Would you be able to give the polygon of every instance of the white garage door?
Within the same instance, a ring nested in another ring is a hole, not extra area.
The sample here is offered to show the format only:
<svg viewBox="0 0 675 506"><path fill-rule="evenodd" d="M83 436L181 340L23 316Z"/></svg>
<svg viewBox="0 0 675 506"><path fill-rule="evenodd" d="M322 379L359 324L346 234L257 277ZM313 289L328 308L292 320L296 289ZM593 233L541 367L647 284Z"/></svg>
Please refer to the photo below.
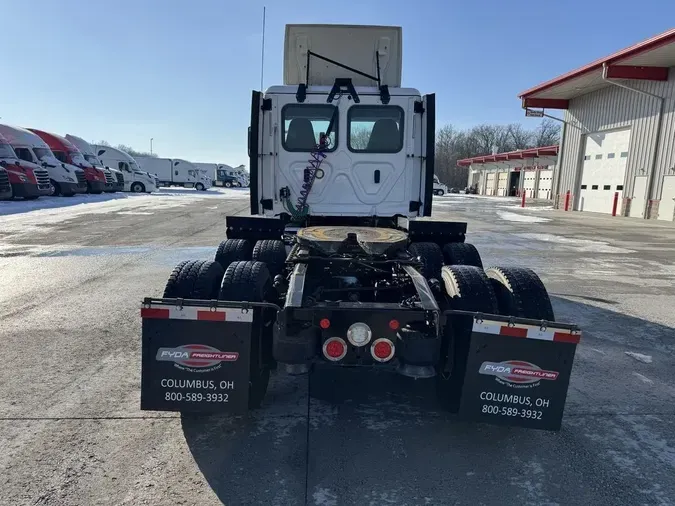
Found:
<svg viewBox="0 0 675 506"><path fill-rule="evenodd" d="M498 195L503 196L507 195L507 191L508 183L509 172L499 172L498 181Z"/></svg>
<svg viewBox="0 0 675 506"><path fill-rule="evenodd" d="M487 173L486 185L486 189L485 194L488 195L494 195L495 187L495 178L496 174L493 172L489 173Z"/></svg>
<svg viewBox="0 0 675 506"><path fill-rule="evenodd" d="M537 198L542 199L552 199L552 191L553 169L544 169L539 172L539 176L538 193Z"/></svg>
<svg viewBox="0 0 675 506"><path fill-rule="evenodd" d="M527 198L534 198L535 187L536 181L536 171L531 170L523 172L524 178L524 184L523 188Z"/></svg>
<svg viewBox="0 0 675 506"><path fill-rule="evenodd" d="M659 204L658 219L668 221L675 221L675 176L664 176L661 200Z"/></svg>
<svg viewBox="0 0 675 506"><path fill-rule="evenodd" d="M613 205L614 193L619 191L619 203L622 198L630 138L630 129L610 132L599 132L586 135L579 205L579 210L611 214Z"/></svg>

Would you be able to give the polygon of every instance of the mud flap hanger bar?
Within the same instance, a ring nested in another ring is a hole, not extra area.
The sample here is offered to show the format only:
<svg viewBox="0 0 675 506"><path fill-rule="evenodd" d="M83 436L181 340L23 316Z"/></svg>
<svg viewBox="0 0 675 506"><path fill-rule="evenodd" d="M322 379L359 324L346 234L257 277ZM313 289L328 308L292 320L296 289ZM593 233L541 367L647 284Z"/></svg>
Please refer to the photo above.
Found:
<svg viewBox="0 0 675 506"><path fill-rule="evenodd" d="M261 302L250 302L234 301L212 300L182 299L177 298L143 298L143 306L148 307L154 304L173 306L180 308L185 307L201 307L208 306L214 310L218 308L238 308L248 310L259 308L264 308L273 309L277 312L281 311L281 307L273 303Z"/></svg>
<svg viewBox="0 0 675 506"><path fill-rule="evenodd" d="M381 85L381 74L379 58L379 52L376 51L377 76L373 76L364 72L308 50L307 52L306 73L306 78L305 83L299 84L296 94L296 100L301 103L305 101L307 87L309 86L310 64L311 55L312 56L377 82L380 93L380 97L382 104L388 104L390 100L388 85ZM352 83L351 79L347 78L336 78L333 86L327 98L327 103L332 103L336 95L345 91L351 95L355 103L360 103L360 99Z"/></svg>

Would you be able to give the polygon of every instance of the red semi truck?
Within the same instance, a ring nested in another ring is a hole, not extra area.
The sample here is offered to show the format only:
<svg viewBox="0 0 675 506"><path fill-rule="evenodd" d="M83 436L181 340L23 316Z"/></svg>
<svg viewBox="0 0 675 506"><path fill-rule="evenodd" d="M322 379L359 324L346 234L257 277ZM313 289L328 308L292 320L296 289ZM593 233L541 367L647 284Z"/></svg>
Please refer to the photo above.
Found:
<svg viewBox="0 0 675 506"><path fill-rule="evenodd" d="M0 165L6 172L9 183L11 187L13 197L22 197L28 200L36 199L42 195L49 195L51 188L48 171L33 163L22 160L20 160L5 137L0 134Z"/></svg>
<svg viewBox="0 0 675 506"><path fill-rule="evenodd" d="M75 145L65 138L55 134L36 129L30 128L28 129L40 137L50 148L54 155L60 162L69 164L81 168L84 172L86 180L88 193L99 194L106 190L106 176L104 171L100 168L95 167L87 161Z"/></svg>

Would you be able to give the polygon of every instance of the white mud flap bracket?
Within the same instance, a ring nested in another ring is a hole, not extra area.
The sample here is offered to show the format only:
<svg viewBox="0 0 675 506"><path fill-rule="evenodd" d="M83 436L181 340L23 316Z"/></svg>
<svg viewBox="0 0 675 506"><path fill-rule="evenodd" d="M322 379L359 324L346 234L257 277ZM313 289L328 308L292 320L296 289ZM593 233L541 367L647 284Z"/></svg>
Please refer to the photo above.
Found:
<svg viewBox="0 0 675 506"><path fill-rule="evenodd" d="M469 421L556 431L560 430L575 352L581 333L575 326L518 319L516 324L507 318L502 321L476 318L474 322L459 410L460 417Z"/></svg>
<svg viewBox="0 0 675 506"><path fill-rule="evenodd" d="M142 334L141 410L148 410L208 413L223 412L235 414L245 413L248 408L251 348L254 314L253 306L265 304L239 303L239 307L225 307L220 301L205 301L166 299L145 299L141 308Z"/></svg>

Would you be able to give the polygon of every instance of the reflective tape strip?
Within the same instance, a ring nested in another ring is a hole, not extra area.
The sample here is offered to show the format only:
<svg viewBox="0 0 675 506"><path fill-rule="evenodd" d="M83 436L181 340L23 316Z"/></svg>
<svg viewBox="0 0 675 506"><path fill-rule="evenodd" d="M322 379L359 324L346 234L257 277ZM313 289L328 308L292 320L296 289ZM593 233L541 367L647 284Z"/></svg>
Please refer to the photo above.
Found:
<svg viewBox="0 0 675 506"><path fill-rule="evenodd" d="M168 306L154 307L141 307L141 317L149 319L167 319L190 320L230 322L242 322L249 323L253 321L253 311L236 308L219 308L215 310L202 308L195 306L186 306L182 307Z"/></svg>
<svg viewBox="0 0 675 506"><path fill-rule="evenodd" d="M479 322L474 321L473 327L473 331L482 333L502 335L504 336L542 340L557 342L562 342L578 344L580 342L581 332L563 329L547 327L543 329L539 327L519 324L509 325L505 325L501 322L483 320Z"/></svg>

